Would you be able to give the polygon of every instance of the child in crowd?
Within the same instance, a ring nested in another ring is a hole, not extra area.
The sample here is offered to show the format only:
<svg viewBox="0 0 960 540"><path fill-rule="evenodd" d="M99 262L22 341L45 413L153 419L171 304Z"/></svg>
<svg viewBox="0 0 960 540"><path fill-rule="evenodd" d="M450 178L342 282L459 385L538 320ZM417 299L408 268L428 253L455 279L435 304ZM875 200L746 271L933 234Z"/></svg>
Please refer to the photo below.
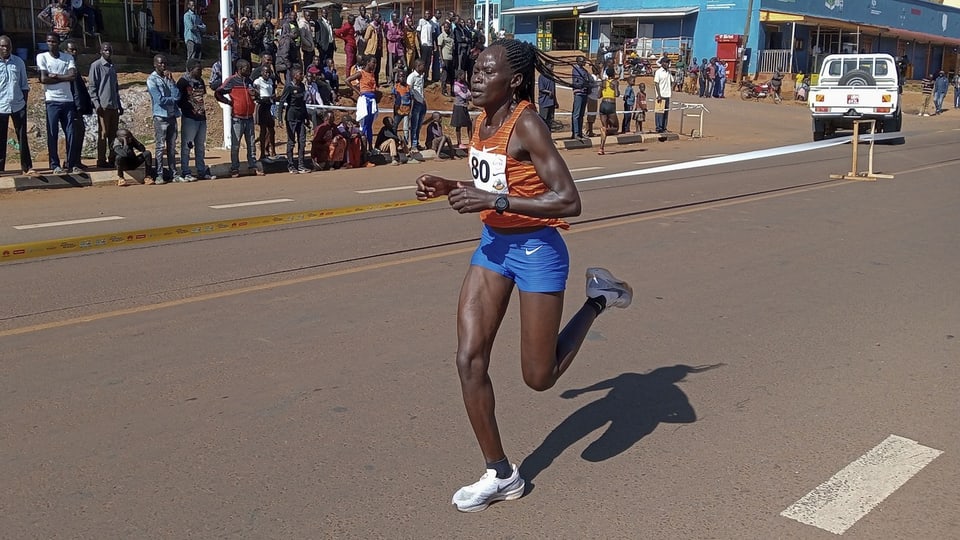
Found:
<svg viewBox="0 0 960 540"><path fill-rule="evenodd" d="M338 127L338 133L344 139L346 144L343 168L348 169L361 167L363 164L363 142L365 139L361 133L361 129L358 123L349 116L345 115Z"/></svg>
<svg viewBox="0 0 960 540"><path fill-rule="evenodd" d="M333 58L326 58L326 64L323 68L322 73L323 77L328 83L335 94L339 94L340 83L339 78Z"/></svg>
<svg viewBox="0 0 960 540"><path fill-rule="evenodd" d="M307 111L312 129L315 130L320 123L320 108L310 106L322 106L326 104L320 93L318 81L323 79L318 77L318 72L313 65L307 71L305 82Z"/></svg>
<svg viewBox="0 0 960 540"><path fill-rule="evenodd" d="M274 110L275 96L275 82L273 70L268 64L260 68L260 76L253 82L258 94L256 116L257 123L260 127L260 161L271 162L276 159L276 143Z"/></svg>
<svg viewBox="0 0 960 540"><path fill-rule="evenodd" d="M401 139L405 144L409 142L408 138L401 134L405 134L408 128L408 118L411 111L413 100L409 85L407 83L407 73L399 68L395 74L395 80L393 89L394 105L394 113L393 126L397 129L401 135Z"/></svg>
<svg viewBox="0 0 960 540"><path fill-rule="evenodd" d="M310 171L305 167L304 158L307 116L306 100L306 90L303 80L303 70L298 64L291 68L292 74L291 81L284 87L284 91L278 104L282 107L281 117L285 117L285 122L287 137L287 153L288 171L292 174L304 174ZM294 161L293 144L297 144L297 162Z"/></svg>
<svg viewBox="0 0 960 540"><path fill-rule="evenodd" d="M124 177L124 172L135 170L144 165L145 172L144 184L150 185L154 183L155 172L153 168L153 158L151 152L139 141L135 137L131 132L125 129L118 129L116 138L113 147L116 157L115 161L118 177L117 186L124 186L128 185Z"/></svg>
<svg viewBox="0 0 960 540"><path fill-rule="evenodd" d="M623 96L624 110L624 117L622 123L620 133L627 133L631 127L633 112L636 100L636 95L634 87L635 81L635 77L629 75L626 80L627 85L622 95Z"/></svg>
<svg viewBox="0 0 960 540"><path fill-rule="evenodd" d="M645 83L639 83L636 94L636 98L634 110L634 118L636 125L635 133L643 133L643 123L648 109Z"/></svg>
<svg viewBox="0 0 960 540"><path fill-rule="evenodd" d="M427 136L426 140L427 146L435 151L438 158L452 158L456 157L456 153L453 147L449 136L444 134L441 119L440 112L434 111L431 117L431 121L427 127Z"/></svg>
<svg viewBox="0 0 960 540"><path fill-rule="evenodd" d="M453 86L454 100L453 112L450 126L456 129L457 148L466 150L467 146L462 143L461 132L461 128L467 128L467 140L472 139L473 123L470 117L467 107L472 97L470 90L467 83L467 76L465 70L456 70L456 79Z"/></svg>

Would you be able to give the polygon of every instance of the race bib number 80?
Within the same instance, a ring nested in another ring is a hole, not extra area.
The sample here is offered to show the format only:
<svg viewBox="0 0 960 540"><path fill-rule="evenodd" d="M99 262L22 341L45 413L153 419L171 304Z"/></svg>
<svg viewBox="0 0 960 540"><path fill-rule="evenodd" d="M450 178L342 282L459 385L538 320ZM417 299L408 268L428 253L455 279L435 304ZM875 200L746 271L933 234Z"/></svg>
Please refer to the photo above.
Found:
<svg viewBox="0 0 960 540"><path fill-rule="evenodd" d="M471 148L469 158L470 171L476 188L492 193L503 194L508 194L508 186L506 176L506 156L488 151Z"/></svg>

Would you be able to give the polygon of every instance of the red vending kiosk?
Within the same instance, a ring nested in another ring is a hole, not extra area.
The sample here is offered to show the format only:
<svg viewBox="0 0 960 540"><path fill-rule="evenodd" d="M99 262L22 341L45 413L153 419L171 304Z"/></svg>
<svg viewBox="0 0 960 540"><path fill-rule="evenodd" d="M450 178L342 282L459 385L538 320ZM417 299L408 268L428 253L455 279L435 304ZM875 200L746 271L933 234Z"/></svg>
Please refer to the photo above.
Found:
<svg viewBox="0 0 960 540"><path fill-rule="evenodd" d="M727 71L726 76L728 81L738 81L740 77L736 70L739 64L739 57L741 51L743 36L738 34L719 34L714 36L717 44L716 55L718 59L727 63Z"/></svg>

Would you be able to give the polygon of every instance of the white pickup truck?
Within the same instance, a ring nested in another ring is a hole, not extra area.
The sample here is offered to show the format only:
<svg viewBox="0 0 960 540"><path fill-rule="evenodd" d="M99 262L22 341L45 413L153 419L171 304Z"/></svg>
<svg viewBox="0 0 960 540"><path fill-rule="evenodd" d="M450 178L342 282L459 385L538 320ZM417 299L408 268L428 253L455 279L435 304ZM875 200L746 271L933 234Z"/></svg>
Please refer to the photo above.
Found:
<svg viewBox="0 0 960 540"><path fill-rule="evenodd" d="M902 89L895 59L889 54L874 53L870 54L836 54L827 56L823 62L817 86L809 88L808 104L812 114L813 126L813 140L817 141L834 134L838 129L852 129L854 120L876 119L876 132L897 132L901 130L902 118L900 100Z"/></svg>

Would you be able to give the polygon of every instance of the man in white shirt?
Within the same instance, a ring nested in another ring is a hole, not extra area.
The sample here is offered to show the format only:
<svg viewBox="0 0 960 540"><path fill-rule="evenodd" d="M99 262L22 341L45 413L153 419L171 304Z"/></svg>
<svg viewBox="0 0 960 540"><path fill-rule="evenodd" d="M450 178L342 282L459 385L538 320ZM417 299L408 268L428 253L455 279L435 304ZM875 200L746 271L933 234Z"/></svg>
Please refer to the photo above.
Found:
<svg viewBox="0 0 960 540"><path fill-rule="evenodd" d="M670 103L670 99L672 95L673 79L670 73L669 68L670 60L663 57L660 61L660 66L655 73L654 78L654 86L656 102L655 109L656 133L665 133L667 130L667 125Z"/></svg>
<svg viewBox="0 0 960 540"><path fill-rule="evenodd" d="M414 70L408 75L407 80L411 95L413 99L409 120L410 134L409 138L412 149L423 150L419 143L420 130L426 114L426 103L424 93L424 77L425 65L423 59L417 59L414 64Z"/></svg>
<svg viewBox="0 0 960 540"><path fill-rule="evenodd" d="M425 68L425 77L429 74L430 68L433 64L433 59L432 57L435 46L434 31L434 27L431 21L431 14L430 10L425 10L417 25L417 30L419 39L420 59L424 60Z"/></svg>
<svg viewBox="0 0 960 540"><path fill-rule="evenodd" d="M79 145L74 145L74 122L78 121L71 83L75 80L77 72L73 56L60 51L60 38L57 34L51 33L45 36L49 51L37 54L37 66L40 72L40 83L44 85L47 127L47 142L50 166L54 174L83 173L79 166ZM64 130L66 141L67 157L66 168L62 168L58 152L59 127Z"/></svg>

